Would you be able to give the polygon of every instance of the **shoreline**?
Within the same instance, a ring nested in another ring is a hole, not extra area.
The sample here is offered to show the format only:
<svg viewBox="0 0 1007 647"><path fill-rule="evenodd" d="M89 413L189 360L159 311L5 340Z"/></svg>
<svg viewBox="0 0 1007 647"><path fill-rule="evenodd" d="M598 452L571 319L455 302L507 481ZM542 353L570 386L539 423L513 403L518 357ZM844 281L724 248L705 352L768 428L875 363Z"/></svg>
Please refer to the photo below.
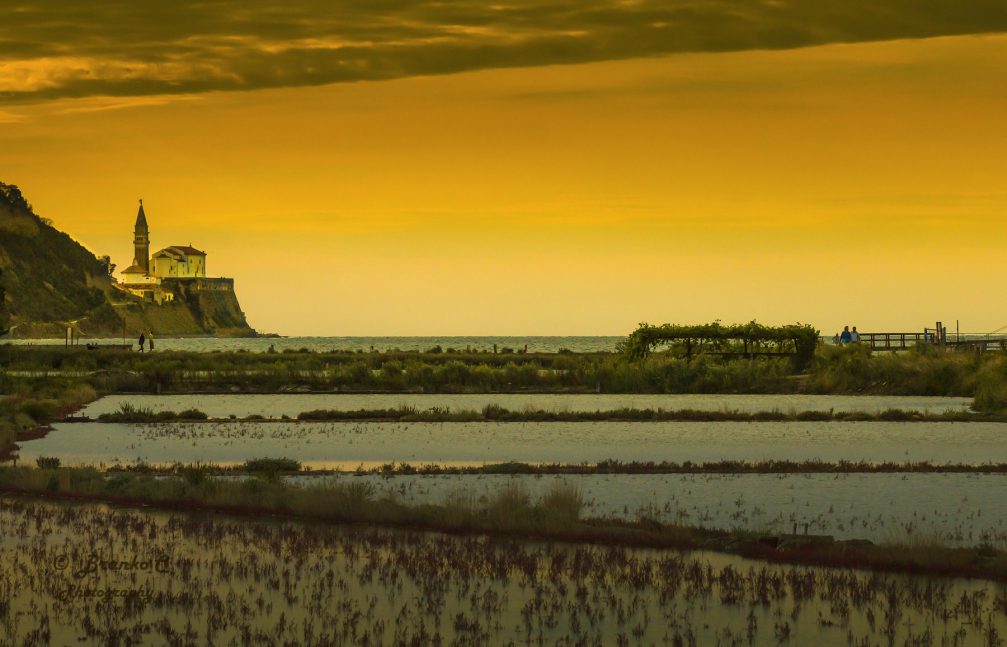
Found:
<svg viewBox="0 0 1007 647"><path fill-rule="evenodd" d="M1007 475L1007 462L992 463L935 463L928 461L898 463L890 462L847 461L827 462L815 460L801 461L786 460L682 462L605 461L579 464L514 462L473 464L413 464L395 461L367 468L360 466L354 469L300 467L296 469L280 469L273 471L249 468L251 461L275 459L252 459L239 463L230 464L210 463L134 463L101 468L91 465L79 466L102 470L107 474L122 473L177 476L191 470L199 470L207 476L254 476L265 472L279 476L317 477L332 476L380 476L388 478L403 476L466 476L473 475L522 476L559 475L568 476L613 475L732 475L891 474L962 474Z"/></svg>
<svg viewBox="0 0 1007 647"><path fill-rule="evenodd" d="M661 422L885 422L944 423L1007 422L1007 414L951 410L939 413L921 412L917 410L889 409L875 413L863 411L827 411L815 410L786 412L775 410L749 412L684 409L673 410L628 408L611 410L581 411L527 410L517 411L490 404L481 410L461 409L454 411L443 409L419 410L411 406L392 409L316 410L302 412L294 416L267 417L258 414L218 416L211 417L196 408L176 413L169 410L155 412L149 409L138 409L125 405L119 412L103 413L94 418L87 416L67 416L62 423L111 423L152 424L173 422L238 423L269 423L354 422L367 423L409 422L422 423L468 423L477 422L522 423L621 422L634 423Z"/></svg>

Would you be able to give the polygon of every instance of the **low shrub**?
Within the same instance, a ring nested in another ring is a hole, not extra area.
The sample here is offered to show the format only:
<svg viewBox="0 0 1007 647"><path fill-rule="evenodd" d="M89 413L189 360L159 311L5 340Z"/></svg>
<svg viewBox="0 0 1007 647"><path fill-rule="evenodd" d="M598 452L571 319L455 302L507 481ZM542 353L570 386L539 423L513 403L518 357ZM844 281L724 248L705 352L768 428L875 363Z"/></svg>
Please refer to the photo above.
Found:
<svg viewBox="0 0 1007 647"><path fill-rule="evenodd" d="M301 463L296 460L284 457L285 458L261 458L248 460L241 466L245 471L250 473L287 472L293 472L300 471L301 467Z"/></svg>
<svg viewBox="0 0 1007 647"><path fill-rule="evenodd" d="M58 457L40 456L36 460L36 464L39 469L54 470L59 468L61 463L60 459Z"/></svg>

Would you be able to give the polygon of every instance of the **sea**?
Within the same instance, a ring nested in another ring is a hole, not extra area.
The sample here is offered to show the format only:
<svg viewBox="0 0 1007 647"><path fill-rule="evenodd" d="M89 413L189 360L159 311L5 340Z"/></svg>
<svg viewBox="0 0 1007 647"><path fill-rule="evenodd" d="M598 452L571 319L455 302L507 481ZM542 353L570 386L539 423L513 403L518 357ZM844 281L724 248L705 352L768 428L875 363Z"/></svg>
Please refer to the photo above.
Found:
<svg viewBox="0 0 1007 647"><path fill-rule="evenodd" d="M182 350L196 352L235 351L262 352L281 352L288 350L371 352L402 351L428 351L440 346L441 350L471 351L500 352L543 352L552 353L567 351L580 353L591 352L615 352L618 343L627 339L623 336L362 336L315 336L317 337L239 338L192 337L155 337L154 342L155 351ZM65 345L64 339L8 339L1 342L22 345ZM121 338L89 338L81 340L80 344L120 345L124 342ZM130 337L125 341L137 348L137 339Z"/></svg>

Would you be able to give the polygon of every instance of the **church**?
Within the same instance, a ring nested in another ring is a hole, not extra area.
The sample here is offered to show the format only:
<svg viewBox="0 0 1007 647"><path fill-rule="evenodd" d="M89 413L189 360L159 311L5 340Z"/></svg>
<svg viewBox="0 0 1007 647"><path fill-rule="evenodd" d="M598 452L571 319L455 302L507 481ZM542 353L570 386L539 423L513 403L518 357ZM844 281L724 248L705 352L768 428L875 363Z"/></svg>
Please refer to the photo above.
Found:
<svg viewBox="0 0 1007 647"><path fill-rule="evenodd" d="M134 256L132 265L122 271L122 280L118 287L135 295L160 303L173 300L176 292L175 288L178 281L206 279L206 253L189 245L175 245L167 247L150 255L150 242L149 229L141 199L134 229Z"/></svg>

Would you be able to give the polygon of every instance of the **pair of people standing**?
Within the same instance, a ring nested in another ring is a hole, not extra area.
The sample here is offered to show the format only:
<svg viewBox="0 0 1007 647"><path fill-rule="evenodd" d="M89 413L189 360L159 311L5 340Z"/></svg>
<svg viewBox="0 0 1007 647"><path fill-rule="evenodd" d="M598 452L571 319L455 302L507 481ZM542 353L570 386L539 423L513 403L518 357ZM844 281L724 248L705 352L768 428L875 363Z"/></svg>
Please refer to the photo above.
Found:
<svg viewBox="0 0 1007 647"><path fill-rule="evenodd" d="M151 353L154 349L154 342L152 334L149 334L141 332L138 342L139 342L139 348L140 352L144 352L145 343L147 344Z"/></svg>
<svg viewBox="0 0 1007 647"><path fill-rule="evenodd" d="M845 326L843 331L839 336L839 341L840 345L846 345L852 343L857 343L860 341L860 337L856 327L854 325L851 331L849 326Z"/></svg>

